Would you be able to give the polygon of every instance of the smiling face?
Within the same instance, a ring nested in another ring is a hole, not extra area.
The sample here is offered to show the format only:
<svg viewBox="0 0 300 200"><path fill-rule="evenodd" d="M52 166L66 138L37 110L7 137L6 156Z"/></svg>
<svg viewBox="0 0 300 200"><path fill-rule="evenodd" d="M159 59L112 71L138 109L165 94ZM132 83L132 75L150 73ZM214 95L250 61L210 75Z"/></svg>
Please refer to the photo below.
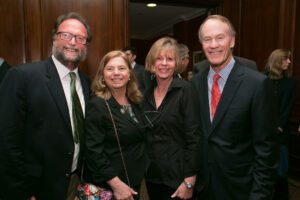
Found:
<svg viewBox="0 0 300 200"><path fill-rule="evenodd" d="M232 57L232 50L230 50L234 47L235 43L235 38L230 32L228 24L217 19L208 19L202 26L201 30L200 31L200 36L203 50L206 56L212 67L219 70L225 67L230 61Z"/></svg>
<svg viewBox="0 0 300 200"><path fill-rule="evenodd" d="M173 49L169 47L163 47L157 56L154 63L154 69L156 77L156 79L162 79L160 80L168 79L172 78L174 74L175 70L176 64L175 54Z"/></svg>
<svg viewBox="0 0 300 200"><path fill-rule="evenodd" d="M85 44L81 44L77 42L76 41L75 37L71 38L69 41L61 39L61 37L59 33L54 36L52 52L55 57L63 64L66 66L71 70L72 70L78 66L80 62L84 60L86 58L87 52L87 45ZM73 34L71 35L78 36L87 37L87 33L86 29L83 24L79 21L75 19L68 19L64 21L63 21L58 28L57 33L63 32Z"/></svg>
<svg viewBox="0 0 300 200"><path fill-rule="evenodd" d="M130 76L130 71L129 67L125 61L122 57L113 57L113 58L109 60L107 64L105 66L103 72L103 77L107 87L110 88L111 91L120 90L124 90L126 91L127 84L129 80Z"/></svg>

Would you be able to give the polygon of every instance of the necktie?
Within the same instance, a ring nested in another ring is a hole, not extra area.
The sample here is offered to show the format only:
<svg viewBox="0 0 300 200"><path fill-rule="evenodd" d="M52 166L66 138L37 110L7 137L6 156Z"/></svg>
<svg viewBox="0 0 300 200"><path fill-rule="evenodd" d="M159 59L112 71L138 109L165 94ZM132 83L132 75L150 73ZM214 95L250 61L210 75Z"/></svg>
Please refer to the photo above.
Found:
<svg viewBox="0 0 300 200"><path fill-rule="evenodd" d="M73 71L69 73L71 81L70 82L70 86L72 105L72 111L73 121L74 131L73 129L74 135L74 139L75 143L78 143L83 133L83 128L84 120L82 108L80 102L78 95L76 91L76 75Z"/></svg>
<svg viewBox="0 0 300 200"><path fill-rule="evenodd" d="M215 75L214 73L213 79L213 83L211 93L211 114L213 120L214 116L220 97L220 89L218 84L218 80L220 77L220 75L216 73Z"/></svg>

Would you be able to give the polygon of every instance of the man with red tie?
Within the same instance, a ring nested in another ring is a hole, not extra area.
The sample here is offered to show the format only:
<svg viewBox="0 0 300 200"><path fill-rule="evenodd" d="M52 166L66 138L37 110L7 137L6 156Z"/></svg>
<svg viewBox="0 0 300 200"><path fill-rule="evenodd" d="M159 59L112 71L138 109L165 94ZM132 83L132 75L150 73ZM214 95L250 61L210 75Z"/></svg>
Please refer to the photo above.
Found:
<svg viewBox="0 0 300 200"><path fill-rule="evenodd" d="M220 15L210 15L204 21L199 29L199 38L204 52L210 64L211 65L195 76L192 80L198 91L198 97L200 108L203 138L202 143L202 154L198 156L202 161L202 168L197 176L197 182L196 187L199 192L198 199L213 200L263 200L272 199L275 172L277 159L276 154L275 135L273 131L273 124L269 85L265 76L253 70L243 66L243 64L235 60L232 54L232 49L235 44L235 31L230 21L226 18Z"/></svg>

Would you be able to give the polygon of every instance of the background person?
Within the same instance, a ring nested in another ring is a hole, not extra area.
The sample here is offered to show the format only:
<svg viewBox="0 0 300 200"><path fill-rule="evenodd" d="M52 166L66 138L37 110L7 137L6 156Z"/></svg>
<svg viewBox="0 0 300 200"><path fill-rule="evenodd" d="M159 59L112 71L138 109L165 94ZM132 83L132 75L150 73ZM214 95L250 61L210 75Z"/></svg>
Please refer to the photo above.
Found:
<svg viewBox="0 0 300 200"><path fill-rule="evenodd" d="M85 104L89 98L89 79L78 70L79 63L86 58L88 46L91 40L91 33L90 28L84 18L76 13L70 13L58 17L53 30L53 39L52 54L50 58L44 61L21 65L10 69L0 87L0 94L5 94L0 97L0 174L1 180L0 193L3 199L26 199L34 195L38 200L75 199L76 185L80 180L76 173L81 170L83 135L83 116L85 108ZM77 96L75 104L71 97L76 91Z"/></svg>
<svg viewBox="0 0 300 200"><path fill-rule="evenodd" d="M150 165L146 174L146 183L149 196L151 200L182 199L187 199L192 198L194 185L196 180L196 174L199 166L198 159L198 153L200 138L200 119L198 113L193 111L197 108L196 101L194 97L195 91L191 84L184 80L180 79L177 75L181 62L179 55L177 43L174 39L167 37L163 37L155 42L152 46L146 58L146 70L155 75L155 79L152 80L151 85L145 93L143 104L144 114L149 126L147 133L147 150L150 160Z"/></svg>
<svg viewBox="0 0 300 200"><path fill-rule="evenodd" d="M274 96L272 100L275 104L275 117L277 115L276 132L280 146L280 154L279 165L277 171L278 173L275 189L274 199L283 200L289 199L288 178L288 147L287 149L289 133L290 133L289 121L292 111L293 106L295 102L296 96L296 82L291 76L289 71L291 51L286 49L275 49L270 55L265 69L267 74L269 78L272 82L272 89Z"/></svg>
<svg viewBox="0 0 300 200"><path fill-rule="evenodd" d="M128 60L123 52L119 51L112 51L105 55L101 61L92 86L93 96L87 106L86 113L86 147L87 181L96 185L112 189L116 199L138 199L137 192L139 189L145 172L147 161L145 151L145 141L143 123L139 106L142 97ZM112 122L110 115L106 106L105 101L109 104L117 129L128 175L129 180L132 188L129 187L126 176Z"/></svg>
<svg viewBox="0 0 300 200"><path fill-rule="evenodd" d="M136 76L137 82L140 90L143 92L145 88L144 81L144 72L145 74L144 66L139 64L135 61L137 56L137 49L134 47L126 47L124 50L124 51L130 62L135 76Z"/></svg>
<svg viewBox="0 0 300 200"><path fill-rule="evenodd" d="M210 64L202 72L195 75L192 81L198 90L199 101L198 103L200 108L198 111L201 115L201 126L203 133L203 153L199 156L202 160L203 165L197 176L197 187L199 191L198 199L213 200L237 200L248 199L263 200L272 199L277 156L276 155L276 144L274 132L274 123L272 118L271 93L269 82L266 76L247 67L233 58L231 49L235 46L235 31L230 21L222 15L209 15L201 25L198 32L200 41L204 52Z"/></svg>
<svg viewBox="0 0 300 200"><path fill-rule="evenodd" d="M180 43L181 44L178 44L179 51L179 55L181 60L181 66L179 70L178 76L181 78L181 73L184 73L186 70L188 66L189 62L189 51L188 47L184 44Z"/></svg>

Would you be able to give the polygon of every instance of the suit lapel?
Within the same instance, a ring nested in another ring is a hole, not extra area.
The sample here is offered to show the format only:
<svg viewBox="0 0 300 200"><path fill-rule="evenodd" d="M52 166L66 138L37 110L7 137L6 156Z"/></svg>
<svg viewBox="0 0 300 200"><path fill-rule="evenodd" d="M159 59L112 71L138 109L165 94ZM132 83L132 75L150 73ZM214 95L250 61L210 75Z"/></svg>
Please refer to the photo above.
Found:
<svg viewBox="0 0 300 200"><path fill-rule="evenodd" d="M48 77L48 81L47 85L49 89L50 93L56 104L62 116L68 127L72 130L71 126L71 122L70 120L68 107L63 88L57 71L53 62L51 58L50 58L47 63L46 68L46 76Z"/></svg>
<svg viewBox="0 0 300 200"><path fill-rule="evenodd" d="M235 65L230 74L228 78L222 93L217 109L215 114L210 133L214 132L213 131L220 122L227 111L242 81L243 71L241 67L236 64Z"/></svg>
<svg viewBox="0 0 300 200"><path fill-rule="evenodd" d="M86 106L89 99L90 95L89 83L90 84L86 77L82 74L83 73L79 71L79 73L78 71L80 78L83 92L85 104Z"/></svg>
<svg viewBox="0 0 300 200"><path fill-rule="evenodd" d="M202 114L203 112L202 119L204 122L206 131L207 129L208 131L211 125L210 118L209 104L208 91L207 75L209 70L209 67L203 74L201 78L201 80L200 87L202 88L202 92L201 93L203 96L198 97L204 99L201 102L202 106L201 104L202 111L201 109Z"/></svg>

